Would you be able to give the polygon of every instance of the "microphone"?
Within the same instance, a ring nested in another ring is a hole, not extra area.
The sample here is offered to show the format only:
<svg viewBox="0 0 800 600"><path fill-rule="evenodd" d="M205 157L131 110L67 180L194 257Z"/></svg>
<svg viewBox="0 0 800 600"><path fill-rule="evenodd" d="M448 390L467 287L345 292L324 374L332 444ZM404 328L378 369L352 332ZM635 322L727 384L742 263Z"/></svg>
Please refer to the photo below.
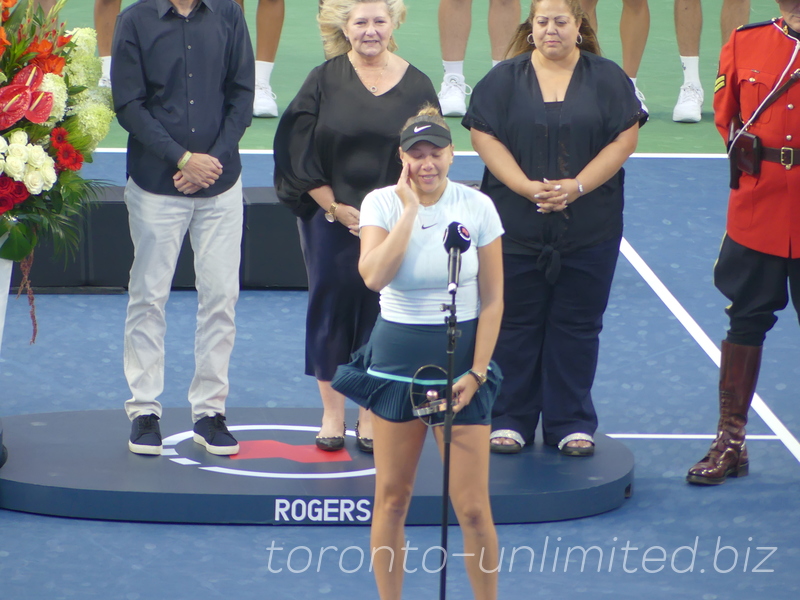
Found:
<svg viewBox="0 0 800 600"><path fill-rule="evenodd" d="M469 232L463 224L456 222L451 222L444 234L444 248L449 253L448 266L448 284L447 289L448 293L454 294L458 288L459 282L459 275L461 267L461 254L469 249L471 242L471 238Z"/></svg>

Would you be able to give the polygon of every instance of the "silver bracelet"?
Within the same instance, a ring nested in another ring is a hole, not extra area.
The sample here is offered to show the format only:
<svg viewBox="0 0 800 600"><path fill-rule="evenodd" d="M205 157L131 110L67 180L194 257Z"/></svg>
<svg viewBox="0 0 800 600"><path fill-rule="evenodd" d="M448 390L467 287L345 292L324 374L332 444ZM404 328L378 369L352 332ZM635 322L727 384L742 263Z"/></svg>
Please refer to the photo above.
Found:
<svg viewBox="0 0 800 600"><path fill-rule="evenodd" d="M576 178L573 179L576 181L578 187L579 195L583 195L584 193L584 188L580 181Z"/></svg>

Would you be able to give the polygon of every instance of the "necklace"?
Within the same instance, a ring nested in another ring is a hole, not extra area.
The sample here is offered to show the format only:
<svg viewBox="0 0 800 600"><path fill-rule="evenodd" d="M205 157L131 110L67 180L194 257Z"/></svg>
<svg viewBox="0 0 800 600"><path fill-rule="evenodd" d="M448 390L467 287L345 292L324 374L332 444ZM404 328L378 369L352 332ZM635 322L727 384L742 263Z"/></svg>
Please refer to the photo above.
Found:
<svg viewBox="0 0 800 600"><path fill-rule="evenodd" d="M350 60L351 64L357 75L362 82L372 94L377 94L378 90L378 86L380 82L385 69L388 65L388 57L386 62L381 69L379 73L377 78L372 85L368 84L351 59Z"/></svg>

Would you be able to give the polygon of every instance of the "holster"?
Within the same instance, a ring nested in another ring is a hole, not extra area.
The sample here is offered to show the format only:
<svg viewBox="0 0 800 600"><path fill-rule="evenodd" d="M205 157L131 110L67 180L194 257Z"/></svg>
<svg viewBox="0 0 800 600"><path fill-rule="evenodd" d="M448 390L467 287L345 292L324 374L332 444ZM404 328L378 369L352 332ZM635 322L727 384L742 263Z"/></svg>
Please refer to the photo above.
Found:
<svg viewBox="0 0 800 600"><path fill-rule="evenodd" d="M730 189L738 189L739 185L739 179L742 172L757 177L760 173L760 169L763 156L763 149L761 141L759 137L748 132L743 132L735 131L731 137L733 146L728 148L728 153L730 161Z"/></svg>

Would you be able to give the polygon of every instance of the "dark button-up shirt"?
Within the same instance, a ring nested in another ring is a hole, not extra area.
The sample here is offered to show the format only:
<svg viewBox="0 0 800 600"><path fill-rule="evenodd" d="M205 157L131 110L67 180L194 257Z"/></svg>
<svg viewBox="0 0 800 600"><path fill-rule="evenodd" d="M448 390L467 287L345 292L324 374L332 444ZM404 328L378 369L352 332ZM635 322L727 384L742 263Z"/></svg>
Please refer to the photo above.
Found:
<svg viewBox="0 0 800 600"><path fill-rule="evenodd" d="M200 0L188 17L182 17L168 0L141 0L121 12L117 20L113 46L111 75L114 104L119 122L128 133L127 164L128 175L144 190L157 194L180 195L172 183L178 162L186 151L211 154L223 164L223 173L213 185L193 195L203 197L216 196L233 186L241 172L238 143L251 121L254 90L254 56L243 14L238 5L231 0Z"/></svg>

